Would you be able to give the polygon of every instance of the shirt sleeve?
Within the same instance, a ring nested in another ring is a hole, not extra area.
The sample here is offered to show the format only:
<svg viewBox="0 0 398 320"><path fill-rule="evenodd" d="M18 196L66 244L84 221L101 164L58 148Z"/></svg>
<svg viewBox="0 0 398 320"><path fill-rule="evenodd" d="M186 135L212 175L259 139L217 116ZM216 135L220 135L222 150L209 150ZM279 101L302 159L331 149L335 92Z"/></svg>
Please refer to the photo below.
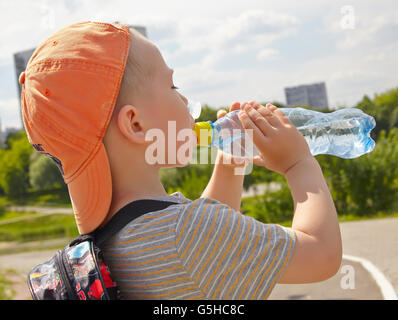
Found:
<svg viewBox="0 0 398 320"><path fill-rule="evenodd" d="M199 198L185 206L176 225L176 247L184 267L198 287L207 299L267 299L289 261L294 248L296 237L293 230L276 224L265 224L249 216L245 216L226 205L216 200L208 198Z"/></svg>

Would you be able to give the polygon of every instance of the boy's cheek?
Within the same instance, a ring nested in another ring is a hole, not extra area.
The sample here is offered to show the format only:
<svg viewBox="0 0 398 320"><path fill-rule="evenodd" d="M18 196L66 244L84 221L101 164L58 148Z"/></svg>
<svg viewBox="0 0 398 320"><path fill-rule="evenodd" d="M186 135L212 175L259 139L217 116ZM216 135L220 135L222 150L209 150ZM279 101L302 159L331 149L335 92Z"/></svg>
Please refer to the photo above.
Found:
<svg viewBox="0 0 398 320"><path fill-rule="evenodd" d="M146 138L149 147L148 154L151 160L150 163L155 162L166 167L183 166L188 165L192 158L192 156L197 144L197 139L195 133L191 128L176 128L177 126L176 121L166 121L166 128L154 128L150 130L150 134Z"/></svg>

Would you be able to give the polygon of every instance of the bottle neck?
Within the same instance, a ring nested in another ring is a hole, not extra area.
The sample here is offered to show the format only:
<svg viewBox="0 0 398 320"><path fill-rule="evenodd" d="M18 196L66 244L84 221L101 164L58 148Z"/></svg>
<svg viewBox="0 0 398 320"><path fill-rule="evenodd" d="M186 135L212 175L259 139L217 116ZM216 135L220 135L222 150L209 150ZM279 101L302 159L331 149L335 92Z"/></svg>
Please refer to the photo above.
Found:
<svg viewBox="0 0 398 320"><path fill-rule="evenodd" d="M206 121L208 122L196 122L193 129L195 134L196 134L197 140L197 145L210 147L213 143L213 139L214 125L211 121Z"/></svg>

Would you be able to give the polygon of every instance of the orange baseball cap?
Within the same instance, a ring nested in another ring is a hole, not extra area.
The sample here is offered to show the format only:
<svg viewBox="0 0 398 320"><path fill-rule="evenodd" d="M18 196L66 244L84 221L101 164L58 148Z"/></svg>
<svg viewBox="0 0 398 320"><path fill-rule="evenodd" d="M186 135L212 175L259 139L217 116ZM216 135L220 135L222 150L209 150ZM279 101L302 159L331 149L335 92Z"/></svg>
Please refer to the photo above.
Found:
<svg viewBox="0 0 398 320"><path fill-rule="evenodd" d="M29 141L37 151L50 157L57 165L68 187L77 226L81 234L88 233L96 229L104 220L108 213L112 198L112 183L110 167L106 151L102 141L111 117L119 91L124 72L130 44L130 32L128 27L124 25L116 26L111 24L87 21L67 26L55 32L37 47L29 61L25 71L20 74L19 81L22 85L21 104L23 121Z"/></svg>

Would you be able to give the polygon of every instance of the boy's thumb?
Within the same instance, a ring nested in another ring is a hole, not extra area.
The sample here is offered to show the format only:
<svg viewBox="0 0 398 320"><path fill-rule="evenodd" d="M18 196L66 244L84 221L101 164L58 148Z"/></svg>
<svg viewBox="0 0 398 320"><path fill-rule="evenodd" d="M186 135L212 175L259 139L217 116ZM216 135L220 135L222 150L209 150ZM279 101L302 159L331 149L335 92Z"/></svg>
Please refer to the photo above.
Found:
<svg viewBox="0 0 398 320"><path fill-rule="evenodd" d="M254 157L253 160L252 159L254 165L259 166L263 166L263 167L265 166L265 162L263 157L259 155L258 155Z"/></svg>
<svg viewBox="0 0 398 320"><path fill-rule="evenodd" d="M225 116L226 113L227 115L227 111L223 109L221 109L217 111L217 119L221 118L221 117Z"/></svg>

